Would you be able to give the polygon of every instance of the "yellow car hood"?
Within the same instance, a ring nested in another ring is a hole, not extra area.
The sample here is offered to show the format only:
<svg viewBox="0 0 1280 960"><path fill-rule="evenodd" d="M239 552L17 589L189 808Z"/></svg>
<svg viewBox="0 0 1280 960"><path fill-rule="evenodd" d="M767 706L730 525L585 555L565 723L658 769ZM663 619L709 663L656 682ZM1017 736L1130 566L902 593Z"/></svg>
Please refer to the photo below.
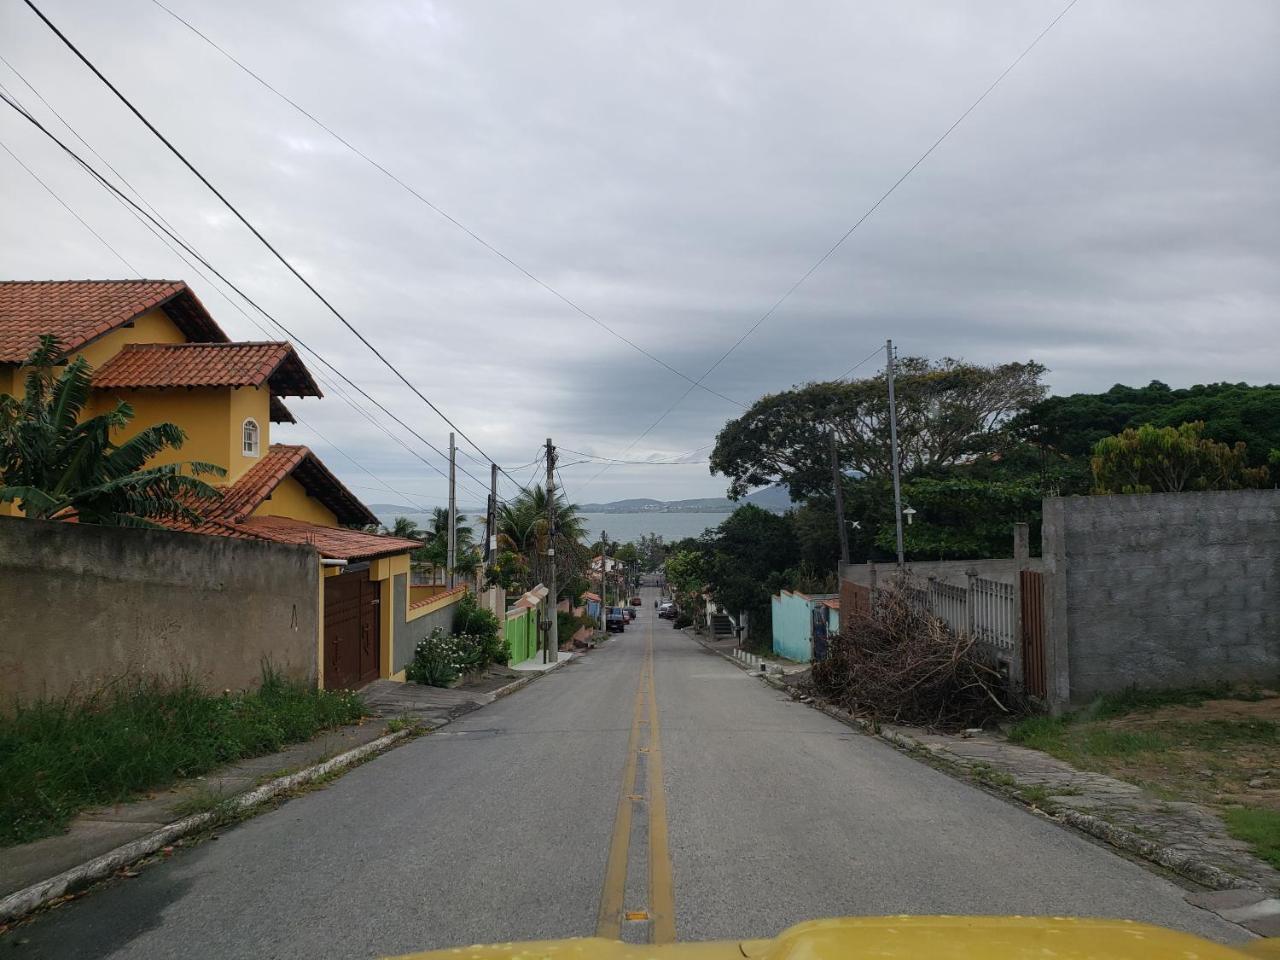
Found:
<svg viewBox="0 0 1280 960"><path fill-rule="evenodd" d="M660 960L869 960L873 958L937 960L1152 960L1159 957L1186 960L1240 960L1247 957L1280 959L1280 940L1258 940L1241 947L1229 947L1188 934L1134 922L1069 918L910 916L822 919L795 925L773 939L679 943L662 945L630 944L597 938L586 938L468 946L407 955L403 960Z"/></svg>

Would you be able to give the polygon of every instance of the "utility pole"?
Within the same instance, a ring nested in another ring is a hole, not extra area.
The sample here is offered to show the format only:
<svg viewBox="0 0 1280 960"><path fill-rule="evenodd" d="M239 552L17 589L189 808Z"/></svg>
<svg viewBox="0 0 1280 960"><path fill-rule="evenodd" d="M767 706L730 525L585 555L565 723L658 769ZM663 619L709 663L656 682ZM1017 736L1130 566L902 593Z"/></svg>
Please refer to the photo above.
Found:
<svg viewBox="0 0 1280 960"><path fill-rule="evenodd" d="M891 338L886 343L886 367L891 437L892 476L893 480L897 557L897 567L902 568L904 564L904 553L899 452L897 428L897 417L894 380L894 351Z"/></svg>
<svg viewBox="0 0 1280 960"><path fill-rule="evenodd" d="M457 516L456 505L456 459L455 436L452 431L449 436L449 488L448 511L447 564L447 585L451 590L455 585L456 539Z"/></svg>
<svg viewBox="0 0 1280 960"><path fill-rule="evenodd" d="M841 568L850 563L848 535L844 514L843 484L838 459L836 430L832 427L830 434L831 459L836 516L839 530L840 558ZM842 570L837 573L842 575Z"/></svg>
<svg viewBox="0 0 1280 960"><path fill-rule="evenodd" d="M600 595L601 599L600 620L601 630L607 633L606 609L607 605L607 583L606 579L607 553L607 531L602 528L601 535L601 588Z"/></svg>
<svg viewBox="0 0 1280 960"><path fill-rule="evenodd" d="M546 439L547 476L546 481L547 507L547 531L548 585L548 616L547 641L544 650L544 663L556 663L558 658L558 618L555 545L557 510L556 505L555 474L556 452L551 438Z"/></svg>
<svg viewBox="0 0 1280 960"><path fill-rule="evenodd" d="M488 498L486 520L486 546L485 550L486 572L492 567L496 559L497 547L497 495L498 467L497 463L491 463L490 491Z"/></svg>

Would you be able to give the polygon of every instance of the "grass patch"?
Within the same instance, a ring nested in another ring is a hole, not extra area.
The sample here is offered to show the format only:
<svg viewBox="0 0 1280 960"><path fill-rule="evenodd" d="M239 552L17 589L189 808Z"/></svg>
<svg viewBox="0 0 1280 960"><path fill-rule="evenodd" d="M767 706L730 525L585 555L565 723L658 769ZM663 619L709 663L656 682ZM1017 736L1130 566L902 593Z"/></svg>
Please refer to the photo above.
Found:
<svg viewBox="0 0 1280 960"><path fill-rule="evenodd" d="M1224 819L1231 835L1250 844L1257 856L1275 867L1280 868L1280 812L1268 809L1246 808L1235 808L1224 811Z"/></svg>
<svg viewBox="0 0 1280 960"><path fill-rule="evenodd" d="M353 722L364 715L364 705L356 694L324 691L288 680L267 667L258 691L212 696L189 681L170 686L153 679L115 687L84 700L44 701L20 708L14 715L0 718L0 846L30 841L59 831L83 808L123 801L142 791L162 788L179 779L196 776L228 762L270 753L288 744L306 740L321 730Z"/></svg>

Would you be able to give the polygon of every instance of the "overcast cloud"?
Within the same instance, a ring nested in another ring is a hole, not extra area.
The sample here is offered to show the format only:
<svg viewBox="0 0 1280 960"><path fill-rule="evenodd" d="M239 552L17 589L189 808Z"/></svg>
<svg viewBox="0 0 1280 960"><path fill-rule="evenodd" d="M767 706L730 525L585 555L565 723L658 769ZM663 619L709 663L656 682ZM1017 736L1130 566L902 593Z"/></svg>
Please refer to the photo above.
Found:
<svg viewBox="0 0 1280 960"><path fill-rule="evenodd" d="M165 0L179 13L476 232L645 349L696 378L739 337L960 114L1064 5L1065 0L814 3L355 3ZM1272 0L1081 0L1006 80L802 288L706 381L741 402L801 382L838 376L891 335L905 354L1045 362L1055 393L1147 382L1273 381L1280 353L1280 6ZM595 326L412 198L261 87L149 0L44 0L43 9L338 306L486 451L510 466L530 462L547 436L572 449L614 457L682 393L688 384ZM351 377L443 448L449 429L385 370L156 142L23 5L14 0L0 6L0 51L195 247ZM262 339L263 334L12 111L2 108L0 138L146 277L186 279L233 338ZM129 277L127 269L0 150L0 278ZM332 394L289 405L348 455L420 503L441 503L445 482ZM700 466L616 466L584 488L596 467L566 467L564 477L575 500L721 495L725 482ZM704 446L739 408L698 390L624 458L671 457ZM308 443L369 502L398 500L306 427L273 427L273 439ZM0 83L58 129L48 112L3 64Z"/></svg>

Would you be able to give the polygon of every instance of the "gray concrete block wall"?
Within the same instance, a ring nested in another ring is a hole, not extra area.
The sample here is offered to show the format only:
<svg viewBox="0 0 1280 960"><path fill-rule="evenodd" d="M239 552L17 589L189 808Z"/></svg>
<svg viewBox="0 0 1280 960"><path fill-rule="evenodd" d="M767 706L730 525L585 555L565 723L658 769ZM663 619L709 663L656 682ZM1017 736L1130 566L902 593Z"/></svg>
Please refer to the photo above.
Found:
<svg viewBox="0 0 1280 960"><path fill-rule="evenodd" d="M0 709L9 709L15 702L89 692L117 679L143 675L173 678L185 675L212 690L256 687L264 658L295 679L316 682L319 588L317 556L312 548L166 531L129 529L0 517Z"/></svg>
<svg viewBox="0 0 1280 960"><path fill-rule="evenodd" d="M1280 675L1280 490L1064 498L1046 501L1044 534L1046 557L1058 557L1055 573L1062 596L1053 614L1064 619L1070 700L1077 702L1130 686L1169 687L1235 682L1273 683Z"/></svg>
<svg viewBox="0 0 1280 960"><path fill-rule="evenodd" d="M419 641L429 636L433 629L439 625L447 634L453 632L456 610L456 602L437 610L409 621L405 614L408 585L408 575L399 573L393 577L393 598L396 614L393 618L393 661L390 672L394 674L404 669L412 660L415 647Z"/></svg>

